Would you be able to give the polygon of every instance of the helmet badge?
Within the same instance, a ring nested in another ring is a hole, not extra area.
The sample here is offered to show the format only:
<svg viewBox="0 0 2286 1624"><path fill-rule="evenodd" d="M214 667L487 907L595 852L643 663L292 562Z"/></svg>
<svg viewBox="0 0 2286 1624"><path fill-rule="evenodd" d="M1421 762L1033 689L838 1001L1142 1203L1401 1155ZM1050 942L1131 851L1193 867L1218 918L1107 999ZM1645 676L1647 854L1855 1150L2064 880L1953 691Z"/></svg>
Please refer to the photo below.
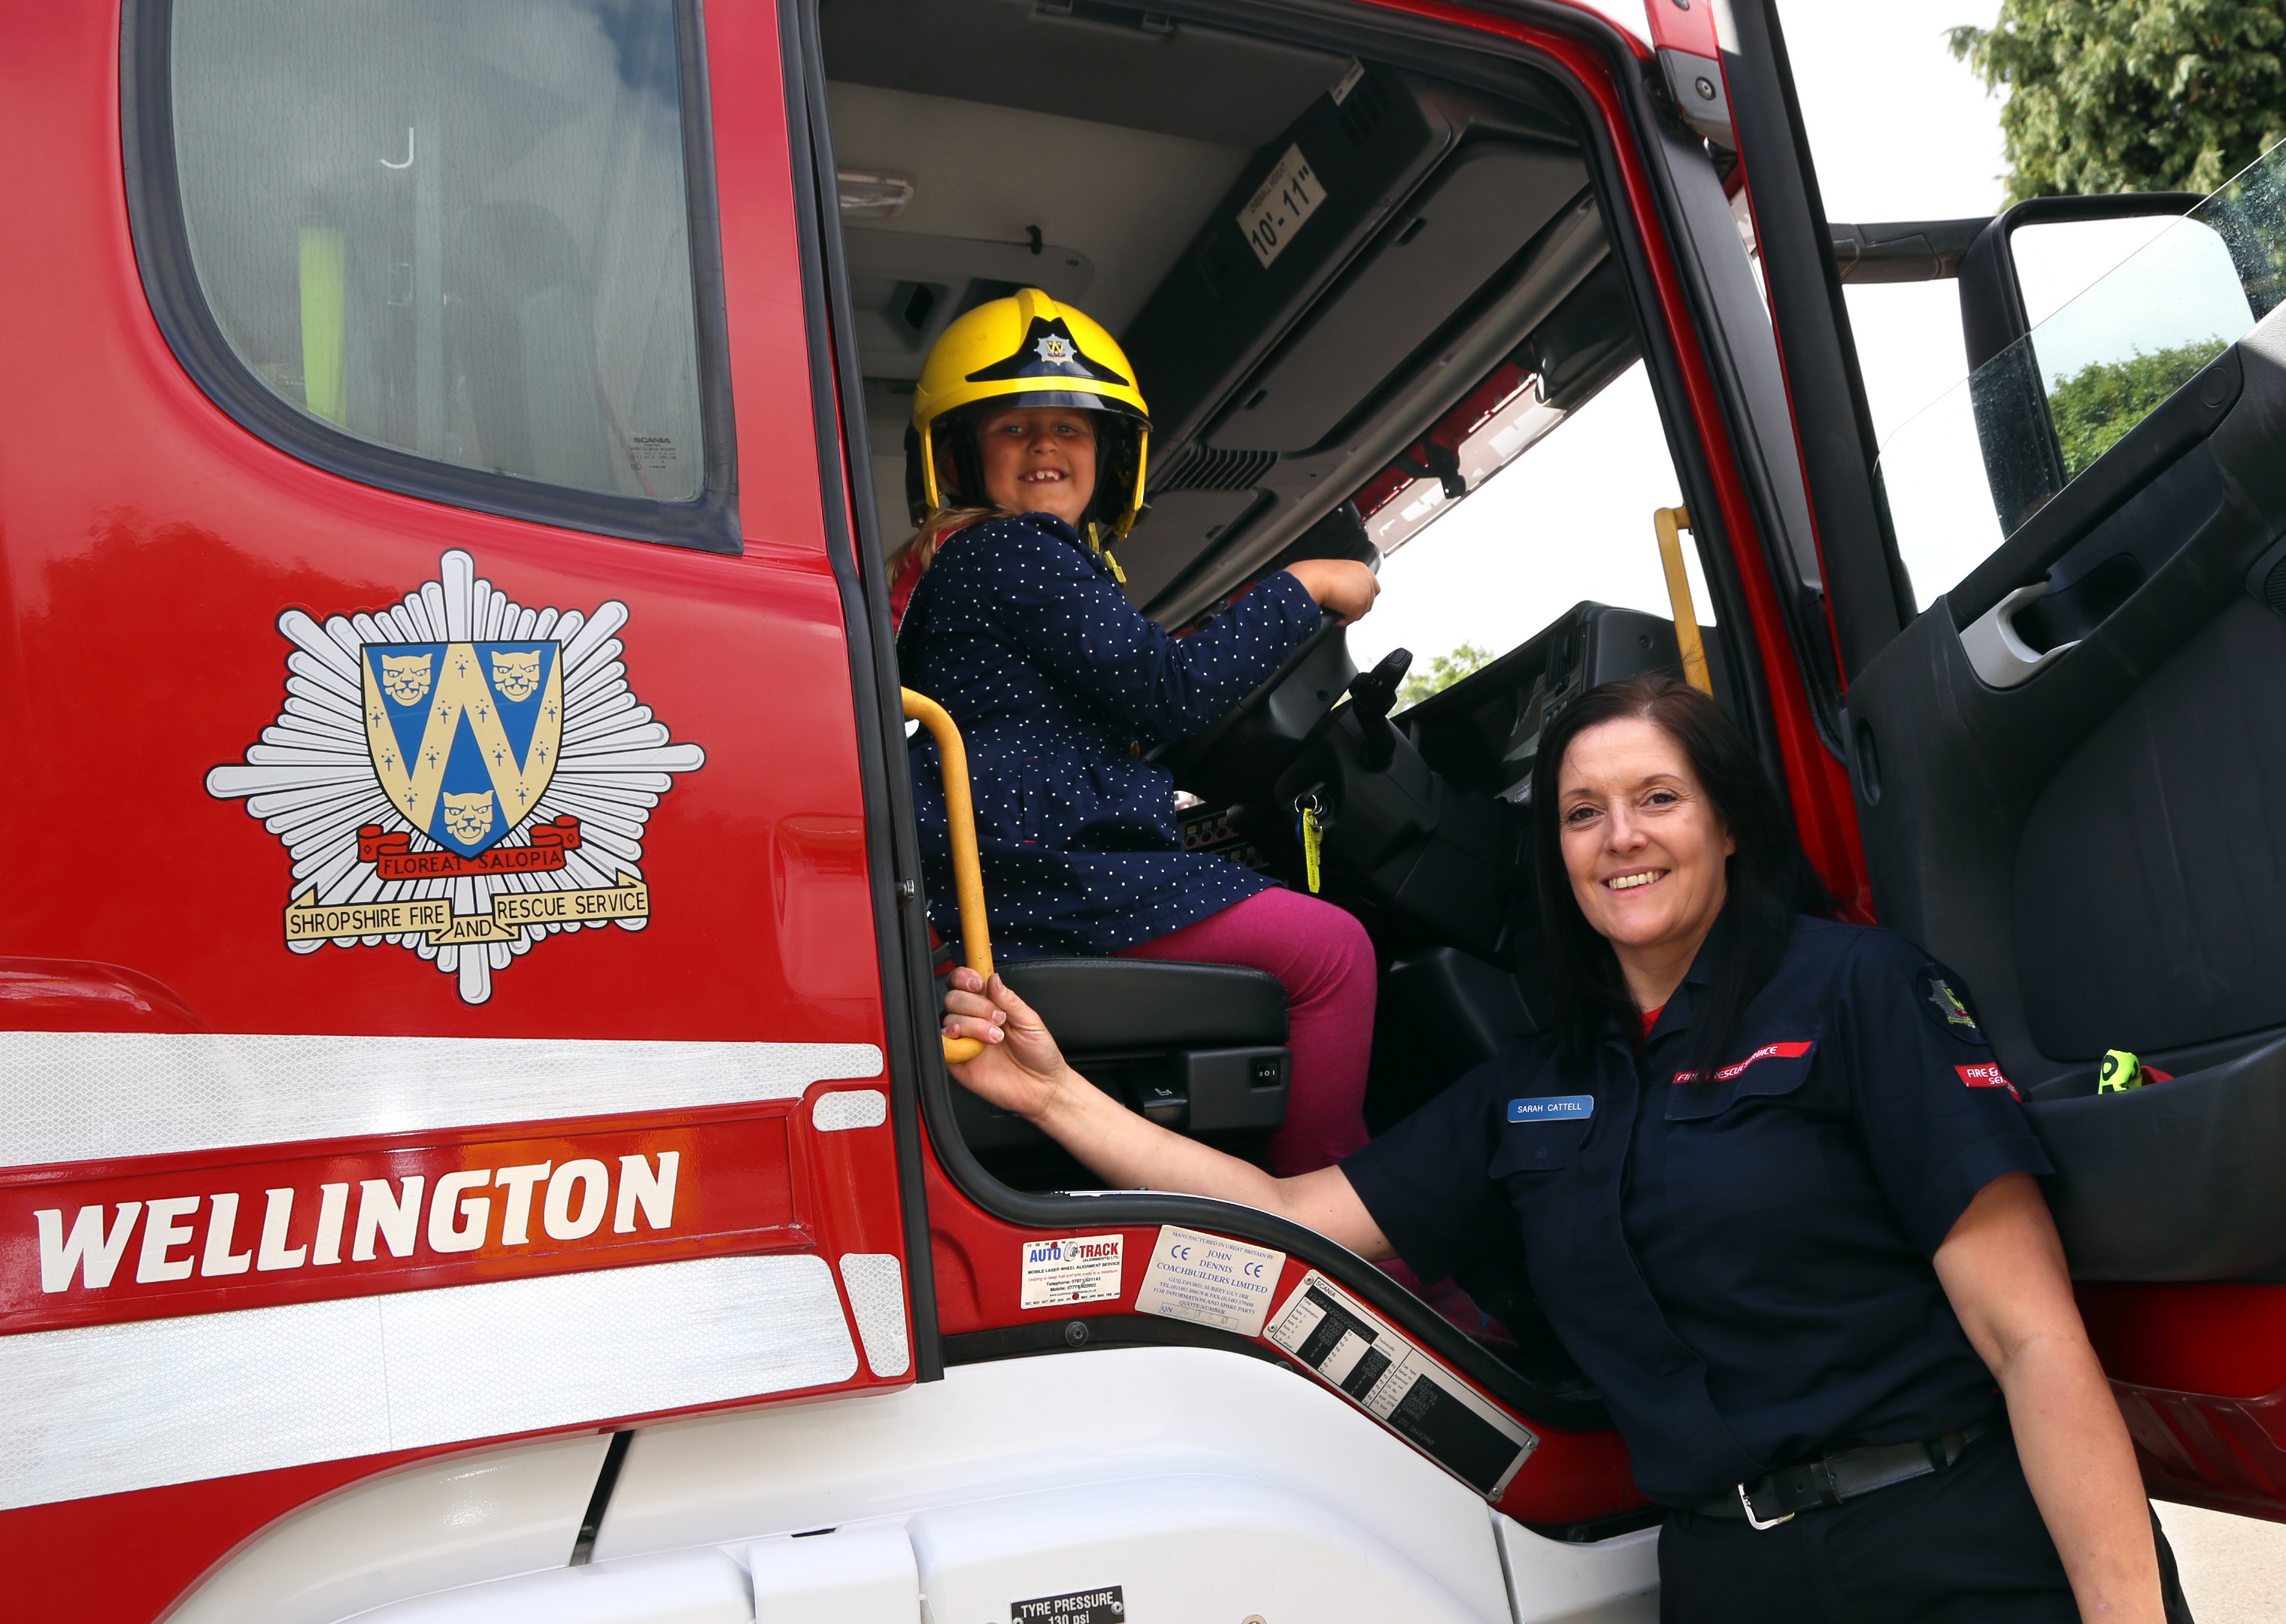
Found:
<svg viewBox="0 0 2286 1624"><path fill-rule="evenodd" d="M1014 351L1004 359L966 375L968 382L984 382L1059 375L1080 377L1123 389L1133 387L1129 380L1114 368L1086 355L1062 319L1034 318Z"/></svg>

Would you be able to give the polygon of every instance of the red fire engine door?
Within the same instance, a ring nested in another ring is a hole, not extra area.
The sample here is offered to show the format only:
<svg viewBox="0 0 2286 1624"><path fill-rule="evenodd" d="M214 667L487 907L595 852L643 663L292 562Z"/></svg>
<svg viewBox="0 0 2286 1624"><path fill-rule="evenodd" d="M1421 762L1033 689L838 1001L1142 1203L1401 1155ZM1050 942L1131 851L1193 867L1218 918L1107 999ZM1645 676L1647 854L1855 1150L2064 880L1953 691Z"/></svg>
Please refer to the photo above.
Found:
<svg viewBox="0 0 2286 1624"><path fill-rule="evenodd" d="M723 1404L908 1382L916 1359L848 651L823 514L777 27L769 7L538 6L506 34L492 12L154 0L12 20L0 122L16 150L43 153L0 223L19 314L0 334L0 660L12 898L0 918L0 1543L24 1553L89 1533L88 1497L157 1494L219 1554L268 1512L406 1453ZM166 1486L239 1478L201 1509Z"/></svg>

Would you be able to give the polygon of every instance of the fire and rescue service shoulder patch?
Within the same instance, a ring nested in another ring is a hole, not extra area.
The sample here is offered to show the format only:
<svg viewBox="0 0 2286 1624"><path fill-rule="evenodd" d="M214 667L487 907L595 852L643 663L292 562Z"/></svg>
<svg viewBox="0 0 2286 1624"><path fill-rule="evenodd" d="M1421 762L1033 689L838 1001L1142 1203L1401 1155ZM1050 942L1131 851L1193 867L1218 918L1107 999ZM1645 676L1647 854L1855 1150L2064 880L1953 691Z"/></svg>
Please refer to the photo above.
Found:
<svg viewBox="0 0 2286 1624"><path fill-rule="evenodd" d="M1934 1017L1953 1036L1981 1045L1990 1044L1966 1003L1942 972L1933 967L1925 971L1922 976L1924 1001L1934 1013Z"/></svg>
<svg viewBox="0 0 2286 1624"><path fill-rule="evenodd" d="M523 606L476 574L469 554L445 552L437 576L385 610L318 621L299 609L285 611L277 626L289 642L283 708L239 763L215 767L205 780L211 796L237 800L285 845L293 864L283 917L285 945L295 953L390 943L412 950L455 979L460 997L474 1005L490 997L492 977L549 934L611 925L640 931L651 916L641 862L647 816L676 779L706 761L698 745L676 742L629 689L619 635L631 618L625 603L608 600L590 612Z"/></svg>

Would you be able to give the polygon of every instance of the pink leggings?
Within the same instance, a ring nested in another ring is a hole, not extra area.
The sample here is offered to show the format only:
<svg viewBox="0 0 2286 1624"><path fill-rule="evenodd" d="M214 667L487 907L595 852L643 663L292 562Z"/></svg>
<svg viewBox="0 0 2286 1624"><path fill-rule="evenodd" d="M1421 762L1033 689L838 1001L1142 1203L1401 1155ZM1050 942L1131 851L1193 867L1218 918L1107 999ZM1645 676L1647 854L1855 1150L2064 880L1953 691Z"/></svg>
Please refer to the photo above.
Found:
<svg viewBox="0 0 2286 1624"><path fill-rule="evenodd" d="M1123 950L1119 956L1245 966L1267 972L1284 984L1289 998L1292 1075L1286 1121L1268 1143L1271 1171L1284 1178L1330 1165L1368 1141L1362 1115L1376 996L1376 960L1366 931L1352 915L1321 900L1275 887L1171 934Z"/></svg>

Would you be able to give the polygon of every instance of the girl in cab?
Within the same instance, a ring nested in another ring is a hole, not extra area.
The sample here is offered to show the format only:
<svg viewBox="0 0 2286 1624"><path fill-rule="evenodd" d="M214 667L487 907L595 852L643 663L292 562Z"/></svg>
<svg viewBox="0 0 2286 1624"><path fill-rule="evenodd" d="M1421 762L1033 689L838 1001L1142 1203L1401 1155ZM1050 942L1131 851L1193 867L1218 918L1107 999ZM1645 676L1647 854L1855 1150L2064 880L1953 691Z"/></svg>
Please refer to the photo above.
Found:
<svg viewBox="0 0 2286 1624"><path fill-rule="evenodd" d="M1286 1175L1323 1167L1365 1143L1362 1107L1375 999L1375 960L1363 928L1346 912L1214 855L1184 851L1169 770L1146 758L1155 745L1202 732L1261 685L1323 624L1361 617L1379 589L1372 571L1355 561L1306 561L1269 576L1226 611L1183 638L1171 637L1128 603L1112 551L1141 509L1149 422L1131 366L1107 331L1078 311L1029 288L963 314L934 345L918 384L907 445L909 489L920 530L889 568L904 597L897 645L904 683L942 704L961 729L971 765L982 875L997 953L1005 958L1121 955L1249 966L1273 974L1288 990L1293 1071L1287 1118L1268 1146L1271 1167ZM958 930L947 824L934 745L924 731L912 743L913 783L935 928L948 939Z"/></svg>
<svg viewBox="0 0 2286 1624"><path fill-rule="evenodd" d="M957 971L944 1031L986 1043L955 1075L976 1092L1038 1125L1114 1186L1190 1193L1252 1205L1320 1231L1368 1259L1401 1256L1426 1280L1447 1275L1501 1230L1521 1234L1532 1285L1557 1336L1604 1397L1644 1494L1667 1509L1659 1541L1662 1619L1675 1624L1901 1624L1925 1620L2161 1624L2161 1551L2121 1414L2083 1328L2057 1233L2036 1179L2052 1170L1957 981L1897 934L1798 914L1807 871L1752 747L1714 702L1669 678L1611 682L1571 704L1550 727L1534 767L1533 847L1557 1018L1335 1167L1281 1179L1133 1116L1073 1074L1037 1017L1002 985Z"/></svg>

